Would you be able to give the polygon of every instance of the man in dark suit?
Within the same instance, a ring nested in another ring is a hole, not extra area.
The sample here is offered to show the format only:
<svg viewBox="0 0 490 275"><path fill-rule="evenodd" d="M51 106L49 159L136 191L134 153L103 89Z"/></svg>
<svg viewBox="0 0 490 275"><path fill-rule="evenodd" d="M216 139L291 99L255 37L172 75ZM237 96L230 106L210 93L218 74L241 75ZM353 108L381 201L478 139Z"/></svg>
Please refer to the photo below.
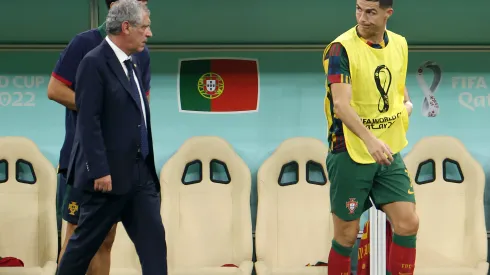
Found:
<svg viewBox="0 0 490 275"><path fill-rule="evenodd" d="M107 37L101 44L88 53L81 62L76 77L77 86L75 96L76 105L78 112L75 138L67 175L67 183L84 190L80 204L80 216L78 226L69 241L57 271L58 275L84 275L92 258L104 240L112 226L120 220L123 224L137 251L144 275L167 275L167 270L165 233L160 212L160 188L154 163L149 107L147 99L142 92L141 73L131 60L131 54L143 51L148 38L152 36L149 17L150 13L146 6L134 0L120 0L110 9L106 22Z"/></svg>

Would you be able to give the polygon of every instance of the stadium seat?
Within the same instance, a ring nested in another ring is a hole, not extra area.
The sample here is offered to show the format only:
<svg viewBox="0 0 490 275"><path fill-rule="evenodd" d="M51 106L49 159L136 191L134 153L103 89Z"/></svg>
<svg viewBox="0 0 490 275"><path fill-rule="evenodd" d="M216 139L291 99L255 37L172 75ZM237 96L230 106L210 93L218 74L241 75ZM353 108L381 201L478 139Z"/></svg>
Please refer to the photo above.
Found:
<svg viewBox="0 0 490 275"><path fill-rule="evenodd" d="M164 165L161 171L160 179L162 190L162 216L166 232L168 256L169 275L213 275L224 274L251 275L253 267L252 259L253 247L250 204L251 184L251 175L250 170L246 164L234 150L230 144L222 138L210 136L199 136L188 139Z"/></svg>
<svg viewBox="0 0 490 275"><path fill-rule="evenodd" d="M58 245L56 213L55 205L57 180L55 168L41 152L35 143L29 139L22 137L1 137L0 142L0 257L14 257L19 259L24 263L24 267L0 267L0 274L17 275L54 275L56 270L57 250Z"/></svg>
<svg viewBox="0 0 490 275"><path fill-rule="evenodd" d="M462 275L466 274L479 275L486 275L488 271L487 254L487 240L484 211L484 195L485 175L481 165L473 158L460 141L455 138L447 136L434 136L421 139L404 158L408 170L411 176L417 204L417 210L420 220L419 232L417 239L417 255L415 269L415 274L420 275Z"/></svg>
<svg viewBox="0 0 490 275"><path fill-rule="evenodd" d="M327 266L316 265L320 263L327 263L333 232L333 223L330 211L329 187L327 183L326 166L327 147L319 140L306 137L299 137L285 140L259 168L257 181L258 189L258 210L255 236L257 261L254 266L258 275L296 275L327 274Z"/></svg>
<svg viewBox="0 0 490 275"><path fill-rule="evenodd" d="M116 236L111 252L111 264L110 275L141 275L142 273L140 262L133 243L127 234L126 230L121 222L119 222L117 227ZM62 223L62 234L61 232L62 243L64 242L66 229L66 221L63 220Z"/></svg>

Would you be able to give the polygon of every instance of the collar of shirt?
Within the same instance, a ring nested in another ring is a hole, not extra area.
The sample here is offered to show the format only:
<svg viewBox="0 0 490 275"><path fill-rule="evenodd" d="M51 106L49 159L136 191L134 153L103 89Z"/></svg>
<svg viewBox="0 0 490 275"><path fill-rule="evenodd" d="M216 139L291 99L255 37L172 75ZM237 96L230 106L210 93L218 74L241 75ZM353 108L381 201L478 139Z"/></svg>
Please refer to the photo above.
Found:
<svg viewBox="0 0 490 275"><path fill-rule="evenodd" d="M128 75L128 73L125 63L124 65L124 61L132 58L126 54L118 47L112 42L108 36L106 36L106 40L110 46L113 50L116 56L121 64L126 75ZM139 96L143 114L145 126L146 126L147 122L146 121L146 112L143 97L138 81L136 81L137 89L138 87ZM134 71L133 72L134 78L137 79L137 77Z"/></svg>
<svg viewBox="0 0 490 275"><path fill-rule="evenodd" d="M127 59L131 59L131 57L126 54L118 47L112 42L108 36L107 35L105 39L113 50L117 57L119 61L123 66L125 68L124 60L125 62Z"/></svg>

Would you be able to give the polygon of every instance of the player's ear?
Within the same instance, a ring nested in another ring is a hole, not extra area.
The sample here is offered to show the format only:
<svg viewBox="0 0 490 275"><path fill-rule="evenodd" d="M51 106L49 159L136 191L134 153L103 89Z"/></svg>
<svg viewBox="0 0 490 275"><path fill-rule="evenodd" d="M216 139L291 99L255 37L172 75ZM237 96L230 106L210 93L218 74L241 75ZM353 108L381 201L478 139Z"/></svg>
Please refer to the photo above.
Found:
<svg viewBox="0 0 490 275"><path fill-rule="evenodd" d="M110 5L110 7L111 9L116 2L112 2Z"/></svg>
<svg viewBox="0 0 490 275"><path fill-rule="evenodd" d="M389 8L387 9L386 10L387 18L389 19L392 15L394 11L393 8Z"/></svg>

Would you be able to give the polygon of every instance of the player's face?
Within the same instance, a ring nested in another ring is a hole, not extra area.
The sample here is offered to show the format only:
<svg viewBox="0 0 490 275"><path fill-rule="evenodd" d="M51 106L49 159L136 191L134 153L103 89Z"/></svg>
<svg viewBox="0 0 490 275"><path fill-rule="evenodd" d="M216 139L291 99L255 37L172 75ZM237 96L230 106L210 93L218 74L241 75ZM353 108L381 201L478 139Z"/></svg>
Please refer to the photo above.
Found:
<svg viewBox="0 0 490 275"><path fill-rule="evenodd" d="M139 52L143 51L148 39L152 36L152 33L150 27L151 22L148 13L144 12L143 13L143 18L142 23L132 27L130 33L131 43L133 47L132 47L135 51Z"/></svg>
<svg viewBox="0 0 490 275"><path fill-rule="evenodd" d="M371 35L385 30L387 20L393 12L393 8L386 8L386 9L379 7L379 2L373 1L361 0L357 0L356 7L356 17L359 28L362 33L366 35Z"/></svg>

